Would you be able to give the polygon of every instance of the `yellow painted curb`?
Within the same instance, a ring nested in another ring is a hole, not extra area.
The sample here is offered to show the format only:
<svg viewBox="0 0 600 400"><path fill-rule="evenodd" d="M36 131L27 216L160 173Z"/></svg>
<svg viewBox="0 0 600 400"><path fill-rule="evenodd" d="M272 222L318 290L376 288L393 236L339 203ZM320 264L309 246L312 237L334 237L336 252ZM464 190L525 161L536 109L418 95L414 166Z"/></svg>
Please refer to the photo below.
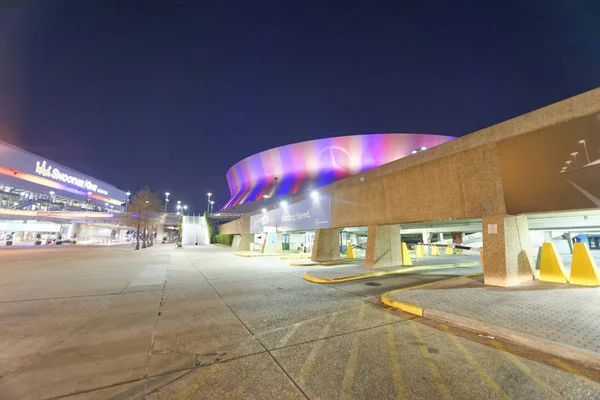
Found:
<svg viewBox="0 0 600 400"><path fill-rule="evenodd" d="M357 275L352 275L343 277L327 278L314 277L308 274L303 274L303 279L315 283L339 283L382 276L396 274L419 271L426 270L448 268L467 267L480 265L476 261L471 263L447 264L428 266L423 266L407 267L391 270L379 271Z"/></svg>
<svg viewBox="0 0 600 400"><path fill-rule="evenodd" d="M417 306L409 303L400 302L389 298L382 295L381 299L383 303L391 307L399 309L408 313L413 314L418 316L422 316L423 308Z"/></svg>
<svg viewBox="0 0 600 400"><path fill-rule="evenodd" d="M393 299L390 296L391 294L407 290L419 288L436 284L449 281L478 276L482 275L482 273L476 273L478 274L473 274L450 278L446 279L417 285L399 289L394 290L381 294L381 301L387 305L418 316L423 316L423 312L424 308L418 306L410 303L401 302Z"/></svg>

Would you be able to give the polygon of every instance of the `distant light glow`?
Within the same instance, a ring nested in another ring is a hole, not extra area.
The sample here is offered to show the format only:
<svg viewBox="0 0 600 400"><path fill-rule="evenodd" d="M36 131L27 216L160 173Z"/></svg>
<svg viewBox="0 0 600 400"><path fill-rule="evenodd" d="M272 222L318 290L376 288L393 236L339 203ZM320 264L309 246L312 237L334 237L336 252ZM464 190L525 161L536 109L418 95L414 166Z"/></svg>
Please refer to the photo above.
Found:
<svg viewBox="0 0 600 400"><path fill-rule="evenodd" d="M240 204L283 195L291 195L308 191L310 187L317 188L388 163L417 152L413 149L428 149L454 139L454 137L422 134L367 134L361 135L334 137L296 143L264 151L245 158L230 168L226 176L231 195L230 199L224 204L223 209Z"/></svg>
<svg viewBox="0 0 600 400"><path fill-rule="evenodd" d="M417 153L417 150L411 150L413 151L410 153L415 154Z"/></svg>
<svg viewBox="0 0 600 400"><path fill-rule="evenodd" d="M313 190L310 195L311 195L311 198L316 199L320 198L319 197L319 192L318 192L315 190Z"/></svg>
<svg viewBox="0 0 600 400"><path fill-rule="evenodd" d="M267 209L265 208L264 207L261 211L263 214L267 212Z"/></svg>
<svg viewBox="0 0 600 400"><path fill-rule="evenodd" d="M421 145L420 150L425 151L423 150L427 150L427 147L426 146L422 146Z"/></svg>
<svg viewBox="0 0 600 400"><path fill-rule="evenodd" d="M282 201L281 200L280 205L282 208L287 208L288 204L287 201Z"/></svg>

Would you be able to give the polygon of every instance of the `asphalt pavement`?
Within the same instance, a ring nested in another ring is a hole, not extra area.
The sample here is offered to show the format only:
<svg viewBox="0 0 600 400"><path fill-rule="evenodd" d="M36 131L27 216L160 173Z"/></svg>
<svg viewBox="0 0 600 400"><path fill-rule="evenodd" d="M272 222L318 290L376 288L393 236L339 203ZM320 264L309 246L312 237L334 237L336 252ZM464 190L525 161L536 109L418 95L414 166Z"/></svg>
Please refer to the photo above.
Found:
<svg viewBox="0 0 600 400"><path fill-rule="evenodd" d="M178 249L170 245L158 245L138 252L122 247L67 247L59 249L22 249L0 252L0 399L305 399L410 399L553 398L587 399L600 397L600 373L569 362L522 349L506 343L390 309L379 302L382 292L471 272L466 268L436 270L327 285L311 283L301 278L309 268L291 267L288 261L273 258L239 258L228 249L210 246L196 246Z"/></svg>

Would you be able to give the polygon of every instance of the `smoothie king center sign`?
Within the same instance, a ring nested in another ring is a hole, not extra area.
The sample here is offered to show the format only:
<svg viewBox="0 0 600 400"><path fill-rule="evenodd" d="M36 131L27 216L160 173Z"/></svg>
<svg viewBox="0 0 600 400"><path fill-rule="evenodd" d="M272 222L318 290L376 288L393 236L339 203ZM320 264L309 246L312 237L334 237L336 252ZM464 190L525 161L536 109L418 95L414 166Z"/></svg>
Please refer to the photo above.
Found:
<svg viewBox="0 0 600 400"><path fill-rule="evenodd" d="M91 192L95 192L104 195L108 195L107 191L98 187L99 186L89 180L76 177L62 172L57 167L53 168L44 161L43 162L37 161L35 171L38 174L56 181L62 182Z"/></svg>

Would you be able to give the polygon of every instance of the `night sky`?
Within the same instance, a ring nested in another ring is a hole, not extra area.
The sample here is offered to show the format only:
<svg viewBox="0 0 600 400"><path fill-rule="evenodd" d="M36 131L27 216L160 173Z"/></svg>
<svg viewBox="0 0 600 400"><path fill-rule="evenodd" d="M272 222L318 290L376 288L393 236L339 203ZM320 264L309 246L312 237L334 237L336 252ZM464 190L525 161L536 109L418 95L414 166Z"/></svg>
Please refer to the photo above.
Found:
<svg viewBox="0 0 600 400"><path fill-rule="evenodd" d="M225 175L230 166L253 153L293 142L339 135L381 132L405 132L462 135L600 86L600 2L596 0L471 2L428 1L296 1L105 1L59 0L19 1L0 0L0 139L132 192L147 184L157 192L171 191L171 198L191 205L194 213L206 209L206 192L211 191L218 206L229 198Z"/></svg>

